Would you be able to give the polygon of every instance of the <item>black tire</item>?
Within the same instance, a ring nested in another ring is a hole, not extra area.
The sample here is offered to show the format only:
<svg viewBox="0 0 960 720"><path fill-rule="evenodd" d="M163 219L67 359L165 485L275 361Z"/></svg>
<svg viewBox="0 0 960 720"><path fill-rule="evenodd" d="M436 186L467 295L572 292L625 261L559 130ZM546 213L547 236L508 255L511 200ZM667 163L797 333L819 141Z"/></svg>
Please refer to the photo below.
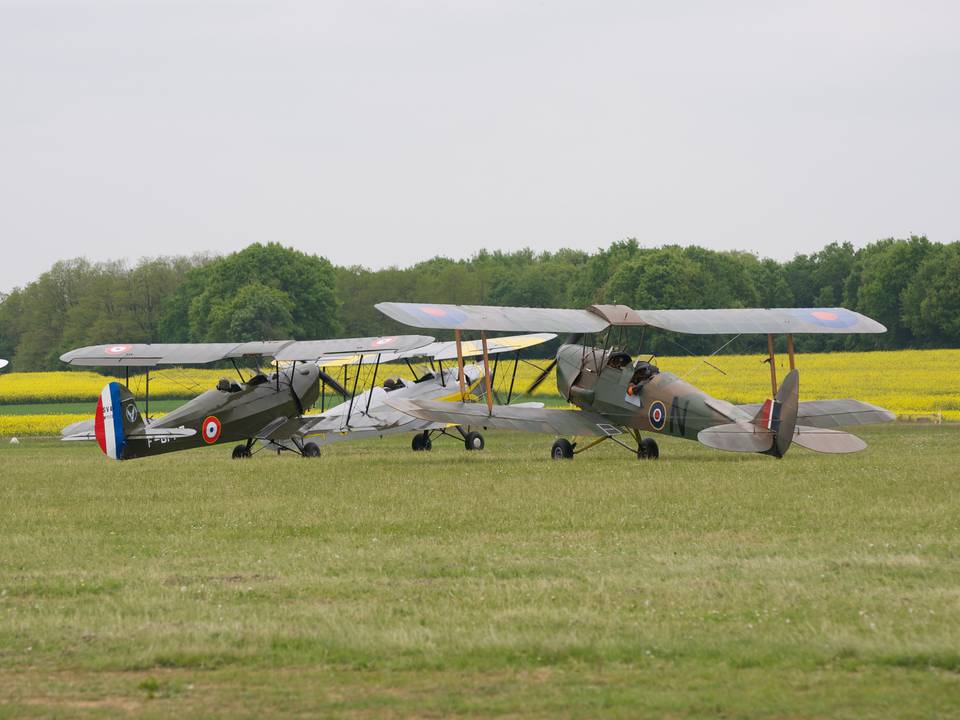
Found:
<svg viewBox="0 0 960 720"><path fill-rule="evenodd" d="M243 459L248 458L252 455L250 451L246 445L238 445L233 448L232 455L232 459Z"/></svg>
<svg viewBox="0 0 960 720"><path fill-rule="evenodd" d="M551 452L551 456L553 460L568 459L573 459L574 455L574 450L571 442L564 438L560 438L554 442Z"/></svg>
<svg viewBox="0 0 960 720"><path fill-rule="evenodd" d="M642 459L655 460L659 458L659 449L655 440L651 438L646 438L641 441L639 450L638 451L638 459Z"/></svg>
<svg viewBox="0 0 960 720"><path fill-rule="evenodd" d="M411 447L414 452L425 451L430 451L432 448L432 443L428 431L425 431L414 435L411 443Z"/></svg>
<svg viewBox="0 0 960 720"><path fill-rule="evenodd" d="M470 451L475 450L483 450L485 445L483 436L479 432L471 431L465 436L464 443L466 450Z"/></svg>
<svg viewBox="0 0 960 720"><path fill-rule="evenodd" d="M307 442L309 443L304 444L301 452L303 457L308 458L313 458L320 457L321 453L320 448L317 444L312 442Z"/></svg>

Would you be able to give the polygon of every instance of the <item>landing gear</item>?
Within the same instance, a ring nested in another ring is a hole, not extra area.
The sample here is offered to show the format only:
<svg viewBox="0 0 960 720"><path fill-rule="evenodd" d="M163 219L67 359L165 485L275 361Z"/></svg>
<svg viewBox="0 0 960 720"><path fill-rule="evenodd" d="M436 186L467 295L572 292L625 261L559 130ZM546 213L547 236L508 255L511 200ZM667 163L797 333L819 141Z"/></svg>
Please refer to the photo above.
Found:
<svg viewBox="0 0 960 720"><path fill-rule="evenodd" d="M414 435L412 440L411 447L414 452L429 451L432 449L432 443L429 432L426 430L421 433Z"/></svg>
<svg viewBox="0 0 960 720"><path fill-rule="evenodd" d="M315 458L320 457L321 453L320 448L316 443L308 442L302 446L301 453L302 457L307 458Z"/></svg>
<svg viewBox="0 0 960 720"><path fill-rule="evenodd" d="M233 448L232 455L232 459L236 460L239 459L245 459L251 457L251 451L249 445L238 445Z"/></svg>
<svg viewBox="0 0 960 720"><path fill-rule="evenodd" d="M564 438L557 439L554 443L551 450L551 457L556 460L565 459L572 459L575 455L586 451L605 441L610 441L634 454L639 459L655 460L659 458L659 446L653 438L641 438L639 430L633 428L625 429L631 434L636 442L636 448L621 440L613 434L599 437L578 448L576 442L571 442Z"/></svg>
<svg viewBox="0 0 960 720"><path fill-rule="evenodd" d="M482 450L484 447L484 438L479 432L471 431L466 434L464 438L464 443L466 450L470 451L475 450Z"/></svg>
<svg viewBox="0 0 960 720"><path fill-rule="evenodd" d="M574 446L571 442L564 438L560 438L554 442L551 451L551 456L553 460L569 459L573 459L574 455Z"/></svg>
<svg viewBox="0 0 960 720"><path fill-rule="evenodd" d="M659 458L659 449L655 440L651 438L644 438L639 444L637 454L638 459L642 459L655 460Z"/></svg>

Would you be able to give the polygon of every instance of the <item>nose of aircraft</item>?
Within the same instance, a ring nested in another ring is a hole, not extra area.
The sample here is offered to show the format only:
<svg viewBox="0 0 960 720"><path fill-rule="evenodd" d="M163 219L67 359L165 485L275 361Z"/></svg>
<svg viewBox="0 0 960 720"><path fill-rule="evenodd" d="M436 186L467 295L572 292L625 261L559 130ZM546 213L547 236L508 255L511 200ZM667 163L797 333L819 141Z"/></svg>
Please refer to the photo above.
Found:
<svg viewBox="0 0 960 720"><path fill-rule="evenodd" d="M293 388L297 395L302 401L305 407L309 406L316 400L319 395L319 385L318 381L320 369L316 364L310 363L306 363L297 366L293 378Z"/></svg>
<svg viewBox="0 0 960 720"><path fill-rule="evenodd" d="M565 398L569 398L569 392L571 387L576 381L580 374L583 348L579 345L565 344L558 349L557 356L557 368L556 375L558 391Z"/></svg>

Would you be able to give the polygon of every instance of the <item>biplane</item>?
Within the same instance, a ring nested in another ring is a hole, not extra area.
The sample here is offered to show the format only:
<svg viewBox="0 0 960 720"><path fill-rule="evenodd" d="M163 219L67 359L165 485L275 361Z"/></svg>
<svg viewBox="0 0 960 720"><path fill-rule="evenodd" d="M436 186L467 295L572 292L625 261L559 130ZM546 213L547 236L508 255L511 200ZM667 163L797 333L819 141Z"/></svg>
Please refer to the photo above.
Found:
<svg viewBox="0 0 960 720"><path fill-rule="evenodd" d="M837 428L893 420L895 415L882 408L853 399L799 401L799 381L794 342L794 335L828 333L882 333L887 328L862 314L842 308L722 309L690 310L637 310L621 305L593 305L584 310L423 304L386 302L375 306L388 317L411 327L454 331L458 344L464 331L478 331L483 339L487 332L533 330L570 334L538 382L555 367L558 393L578 410L495 406L488 392L485 404L387 398L387 402L398 410L423 420L537 432L558 435L551 449L552 459L568 459L603 442L613 442L643 459L659 458L658 434L699 441L704 446L727 451L760 453L782 458L793 443L822 453L850 453L867 447L860 438ZM614 329L636 328L705 335L766 334L771 384L771 397L756 405L736 405L713 397L651 362L612 344ZM790 370L778 385L774 338L785 334ZM602 337L602 344L582 342L585 336ZM581 445L579 437L591 438Z"/></svg>
<svg viewBox="0 0 960 720"><path fill-rule="evenodd" d="M434 440L441 436L461 441L467 450L483 450L485 443L483 434L469 426L424 420L404 413L388 404L387 399L442 401L459 397L459 378L463 377L465 398L476 401L482 400L487 390L483 381L489 370L492 393L497 377L500 354L514 353L513 370L506 399L508 405L512 396L520 352L525 349L555 339L554 333L538 333L494 338L488 340L486 352L494 357L492 369L462 362L483 353L481 342L466 342L461 344L459 357L455 342L439 342L377 358L369 353L346 357L326 356L316 359L317 364L329 370L338 365L375 364L370 389L358 395L355 386L348 400L318 414L306 415L300 432L302 437L320 446L344 440L353 440L414 432L410 448L415 451L430 451ZM377 370L381 361L395 364L404 362L411 378L387 377L380 386L376 384ZM542 403L524 403L516 406L543 407ZM415 367L417 361L430 364ZM445 361L457 363L444 366ZM355 384L361 373L356 372Z"/></svg>
<svg viewBox="0 0 960 720"><path fill-rule="evenodd" d="M215 444L241 441L231 452L235 460L252 456L256 445L294 452L308 458L320 456L320 445L335 438L416 430L424 447L414 437L414 449L428 449L431 434L459 432L468 450L483 448L484 440L478 432L443 423L427 422L400 413L382 402L387 390L373 387L381 362L427 356L439 366L439 374L425 373L414 381L412 390L400 394L418 398L434 398L449 394L447 385L469 375L472 387L478 384L476 367L463 365L462 356L456 372L443 366L450 343L437 343L429 336L407 335L333 340L182 344L118 344L83 347L63 354L60 360L71 365L124 368L126 382L112 381L102 389L93 419L75 423L61 430L62 439L70 441L95 440L106 456L119 461ZM216 385L161 418L149 418L150 368L207 364L227 361L233 365L240 382L224 377ZM515 351L556 337L550 333L497 339L494 352ZM146 371L146 402L142 413L129 386L129 369L137 367ZM326 371L324 365L357 365L352 392ZM365 363L375 364L370 392L356 397L359 367ZM345 401L324 415L328 390ZM259 370L263 358L272 358L276 366L270 375ZM253 358L258 368L244 376L240 366ZM321 415L306 414L319 400L321 404ZM397 390L397 381L391 379L386 386Z"/></svg>

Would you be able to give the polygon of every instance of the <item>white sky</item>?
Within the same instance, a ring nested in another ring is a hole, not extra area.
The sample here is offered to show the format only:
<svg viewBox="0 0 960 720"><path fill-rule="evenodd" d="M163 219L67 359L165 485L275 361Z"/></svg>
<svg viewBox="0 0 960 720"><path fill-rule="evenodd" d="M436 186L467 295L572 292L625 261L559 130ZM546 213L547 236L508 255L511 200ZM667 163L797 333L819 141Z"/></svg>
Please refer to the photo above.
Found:
<svg viewBox="0 0 960 720"><path fill-rule="evenodd" d="M480 248L593 249L632 235L646 245L676 243L751 250L782 259L840 240L862 245L882 237L921 233L943 243L960 239L960 4L953 2L408 2L0 1L0 291L25 284L61 258L83 255L96 259L235 250L255 241L277 241L326 256L338 264L405 265L438 254L467 257Z"/></svg>

